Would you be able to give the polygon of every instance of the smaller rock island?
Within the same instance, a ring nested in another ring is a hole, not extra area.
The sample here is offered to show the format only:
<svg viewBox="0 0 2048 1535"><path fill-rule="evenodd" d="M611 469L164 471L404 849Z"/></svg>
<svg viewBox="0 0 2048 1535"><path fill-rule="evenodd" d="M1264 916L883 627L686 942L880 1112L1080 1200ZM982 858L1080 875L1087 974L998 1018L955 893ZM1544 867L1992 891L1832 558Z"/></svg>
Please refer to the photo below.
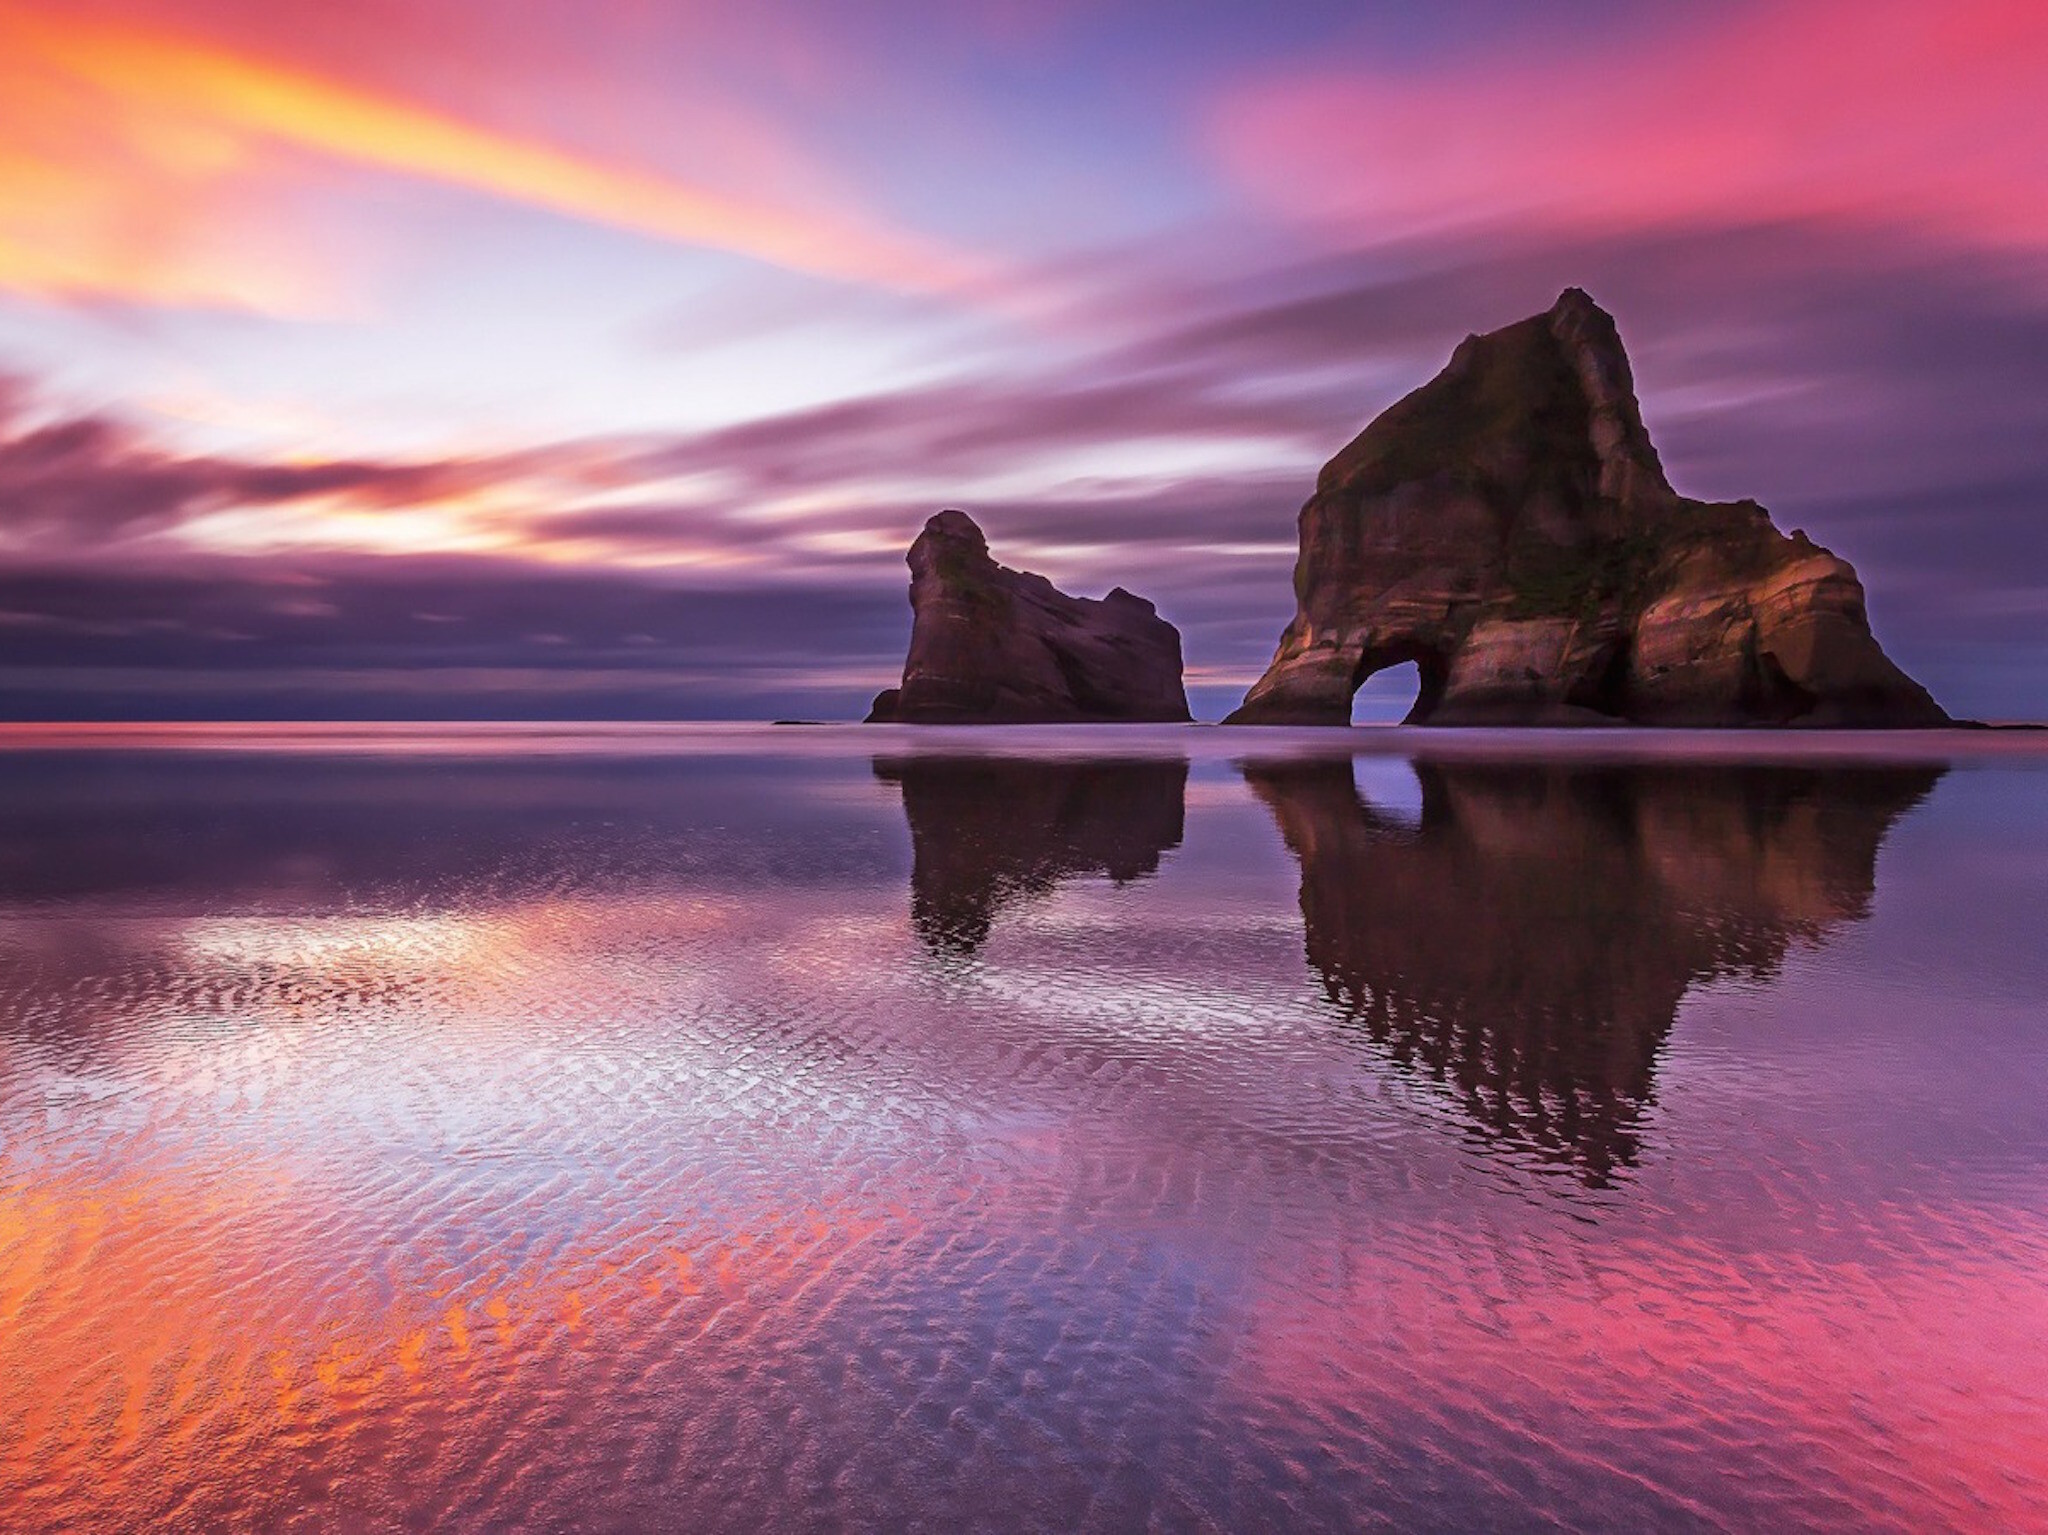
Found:
<svg viewBox="0 0 2048 1535"><path fill-rule="evenodd" d="M1183 683L1180 633L1149 602L1118 587L1099 600L1069 596L1041 575L1011 570L993 560L980 527L963 511L945 509L931 518L908 552L913 628L900 686L876 695L868 723L935 723L1186 722L1191 718Z"/></svg>

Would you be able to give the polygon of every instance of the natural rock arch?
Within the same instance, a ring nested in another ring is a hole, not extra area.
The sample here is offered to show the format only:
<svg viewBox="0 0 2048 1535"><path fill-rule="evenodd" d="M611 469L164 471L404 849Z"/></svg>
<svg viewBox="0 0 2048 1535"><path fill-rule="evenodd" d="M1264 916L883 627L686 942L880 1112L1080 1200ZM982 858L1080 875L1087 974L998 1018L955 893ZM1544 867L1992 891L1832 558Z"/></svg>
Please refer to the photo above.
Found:
<svg viewBox="0 0 2048 1535"><path fill-rule="evenodd" d="M1933 699L1889 660L1872 636L1854 569L1798 532L1782 535L1756 502L1699 503L1674 492L1642 422L1628 361L1612 319L1580 290L1568 289L1548 312L1461 343L1441 375L1392 406L1328 463L1300 515L1295 612L1269 667L1228 723L1347 724L1356 687L1376 670L1412 658L1425 674L1413 723L1930 726L1949 722Z"/></svg>

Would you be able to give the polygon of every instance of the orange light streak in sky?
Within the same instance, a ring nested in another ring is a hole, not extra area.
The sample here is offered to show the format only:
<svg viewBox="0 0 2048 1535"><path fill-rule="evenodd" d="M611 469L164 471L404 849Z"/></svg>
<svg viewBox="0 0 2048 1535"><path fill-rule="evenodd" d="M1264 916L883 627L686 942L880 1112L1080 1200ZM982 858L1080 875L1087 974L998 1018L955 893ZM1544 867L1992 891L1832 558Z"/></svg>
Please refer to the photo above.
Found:
<svg viewBox="0 0 2048 1535"><path fill-rule="evenodd" d="M289 313L318 307L343 274L318 271L319 261L253 263L215 249L208 216L253 223L247 199L313 181L292 159L310 155L468 190L605 226L754 259L797 273L906 292L957 293L993 280L977 263L915 236L839 211L794 210L713 191L645 168L608 163L490 128L345 81L161 30L124 23L66 21L30 8L0 6L0 284L29 292L98 294L154 302L210 302Z"/></svg>

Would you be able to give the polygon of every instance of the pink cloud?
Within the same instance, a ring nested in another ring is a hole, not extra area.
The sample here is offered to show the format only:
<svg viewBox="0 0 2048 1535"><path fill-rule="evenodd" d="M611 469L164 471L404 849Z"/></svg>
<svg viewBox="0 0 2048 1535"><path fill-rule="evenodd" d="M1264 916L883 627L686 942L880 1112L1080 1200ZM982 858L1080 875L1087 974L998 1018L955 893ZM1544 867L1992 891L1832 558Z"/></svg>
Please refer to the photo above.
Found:
<svg viewBox="0 0 2048 1535"><path fill-rule="evenodd" d="M1965 0L1939 7L1910 0L1799 0L1747 7L1733 17L1667 28L1655 45L1574 34L1545 49L1470 59L1425 74L1335 66L1256 77L1225 92L1210 114L1210 142L1226 173L1278 212L1358 239L1478 222L1619 230L1713 220L1844 214L1923 222L1993 243L2048 243L2048 131L2042 130L2041 85L2048 77L2048 11L2032 0Z"/></svg>

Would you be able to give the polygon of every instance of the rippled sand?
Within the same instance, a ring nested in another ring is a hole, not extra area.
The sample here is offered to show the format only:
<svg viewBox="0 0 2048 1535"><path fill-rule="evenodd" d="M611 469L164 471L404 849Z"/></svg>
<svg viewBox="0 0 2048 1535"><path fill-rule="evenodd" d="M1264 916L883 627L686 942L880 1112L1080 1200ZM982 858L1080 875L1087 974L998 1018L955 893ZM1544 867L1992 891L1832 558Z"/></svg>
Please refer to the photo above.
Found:
<svg viewBox="0 0 2048 1535"><path fill-rule="evenodd" d="M0 1525L8 1529L911 1529L2043 1529L2048 1514L2048 753L2008 738L1608 738L1601 742L1244 732L350 731L0 735Z"/></svg>

